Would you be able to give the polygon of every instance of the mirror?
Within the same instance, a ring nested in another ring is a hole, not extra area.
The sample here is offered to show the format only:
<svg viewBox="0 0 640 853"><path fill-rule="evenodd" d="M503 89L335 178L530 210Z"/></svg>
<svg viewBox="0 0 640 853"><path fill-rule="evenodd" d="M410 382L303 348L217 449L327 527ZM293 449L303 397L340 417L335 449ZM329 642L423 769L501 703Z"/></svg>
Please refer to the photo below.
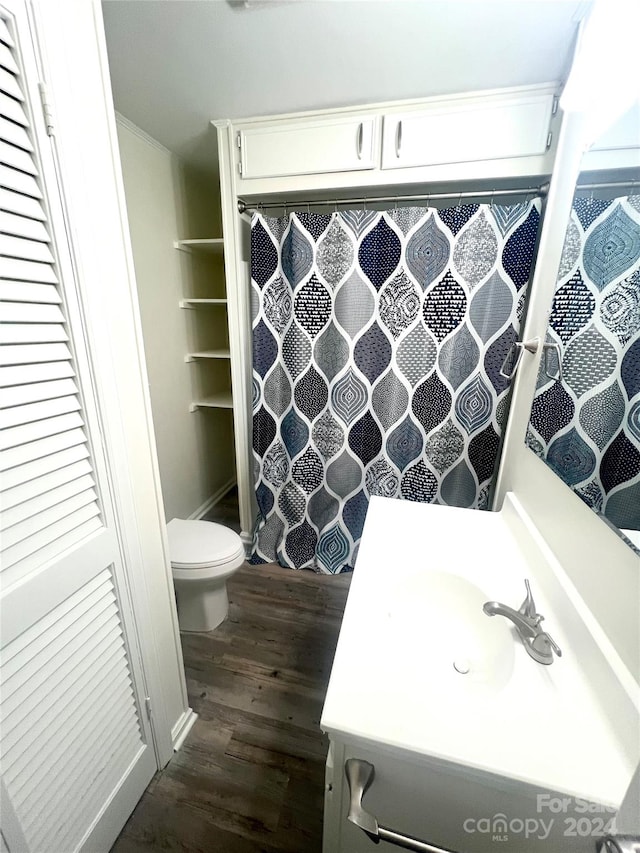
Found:
<svg viewBox="0 0 640 853"><path fill-rule="evenodd" d="M640 104L636 106L586 153L569 220L526 439L527 445L604 520L624 532L630 545L640 547Z"/></svg>

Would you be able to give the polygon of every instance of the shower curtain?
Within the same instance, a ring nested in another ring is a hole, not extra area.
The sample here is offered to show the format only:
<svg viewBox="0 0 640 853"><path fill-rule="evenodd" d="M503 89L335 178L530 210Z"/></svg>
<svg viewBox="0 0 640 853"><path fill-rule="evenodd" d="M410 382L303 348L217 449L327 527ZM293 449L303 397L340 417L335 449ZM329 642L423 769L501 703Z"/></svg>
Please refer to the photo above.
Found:
<svg viewBox="0 0 640 853"><path fill-rule="evenodd" d="M279 219L254 214L251 232L253 356L253 441L258 521L254 537L252 562L276 561L285 566L334 573L353 568L371 494L486 510L507 409L508 383L498 370L518 336L539 222L539 200L508 206L470 204L441 210L419 207L382 211L350 210L329 214L293 213Z"/></svg>
<svg viewBox="0 0 640 853"><path fill-rule="evenodd" d="M526 442L586 503L622 528L640 529L640 195L605 200L575 199L568 225L547 339L558 346L562 362L563 381L548 379L542 364ZM548 371L554 375L555 361Z"/></svg>

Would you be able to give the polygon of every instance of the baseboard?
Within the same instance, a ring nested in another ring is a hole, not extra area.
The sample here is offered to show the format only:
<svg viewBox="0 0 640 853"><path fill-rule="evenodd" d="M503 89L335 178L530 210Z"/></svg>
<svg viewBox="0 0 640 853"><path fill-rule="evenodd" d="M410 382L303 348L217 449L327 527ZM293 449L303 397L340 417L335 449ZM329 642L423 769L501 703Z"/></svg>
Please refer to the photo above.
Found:
<svg viewBox="0 0 640 853"><path fill-rule="evenodd" d="M220 488L189 516L189 520L196 520L201 518L209 512L209 510L219 502L229 490L235 486L237 482L235 477L232 478Z"/></svg>
<svg viewBox="0 0 640 853"><path fill-rule="evenodd" d="M173 728L171 734L174 752L177 752L181 747L188 734L198 717L198 716L191 708L187 708Z"/></svg>

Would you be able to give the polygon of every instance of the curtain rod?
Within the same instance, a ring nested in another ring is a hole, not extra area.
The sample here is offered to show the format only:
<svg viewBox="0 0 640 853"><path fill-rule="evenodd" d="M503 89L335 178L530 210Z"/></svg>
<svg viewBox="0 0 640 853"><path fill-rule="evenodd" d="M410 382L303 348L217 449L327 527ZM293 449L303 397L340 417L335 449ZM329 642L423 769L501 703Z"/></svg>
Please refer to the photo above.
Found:
<svg viewBox="0 0 640 853"><path fill-rule="evenodd" d="M634 178L633 180L613 182L578 183L576 186L576 190L590 190L612 188L621 188L632 189L636 187L640 187L640 180Z"/></svg>
<svg viewBox="0 0 640 853"><path fill-rule="evenodd" d="M440 199L462 199L511 196L523 195L544 196L548 193L549 183L538 186L507 189L493 189L470 191L438 193L430 193L418 195L405 195L347 198L280 201L249 204L241 199L237 200L238 212L242 214L250 210L264 210L278 208L293 208L319 206L357 204L366 206L367 204L387 202L429 201Z"/></svg>

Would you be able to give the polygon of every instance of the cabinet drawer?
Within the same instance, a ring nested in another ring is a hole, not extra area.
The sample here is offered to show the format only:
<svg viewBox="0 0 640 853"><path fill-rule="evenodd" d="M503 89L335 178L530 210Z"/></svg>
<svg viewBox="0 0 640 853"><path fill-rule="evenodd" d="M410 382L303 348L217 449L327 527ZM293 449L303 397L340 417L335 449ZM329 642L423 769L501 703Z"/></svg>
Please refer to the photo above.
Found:
<svg viewBox="0 0 640 853"><path fill-rule="evenodd" d="M523 98L475 105L468 102L444 107L434 107L425 111L387 114L384 118L382 157L382 169L392 169L462 162L542 155L546 150L553 105L553 94L539 94Z"/></svg>
<svg viewBox="0 0 640 853"><path fill-rule="evenodd" d="M378 116L340 117L319 120L301 120L285 124L247 127L240 132L240 158L242 179L250 179L373 169L378 165L379 151L380 120Z"/></svg>

